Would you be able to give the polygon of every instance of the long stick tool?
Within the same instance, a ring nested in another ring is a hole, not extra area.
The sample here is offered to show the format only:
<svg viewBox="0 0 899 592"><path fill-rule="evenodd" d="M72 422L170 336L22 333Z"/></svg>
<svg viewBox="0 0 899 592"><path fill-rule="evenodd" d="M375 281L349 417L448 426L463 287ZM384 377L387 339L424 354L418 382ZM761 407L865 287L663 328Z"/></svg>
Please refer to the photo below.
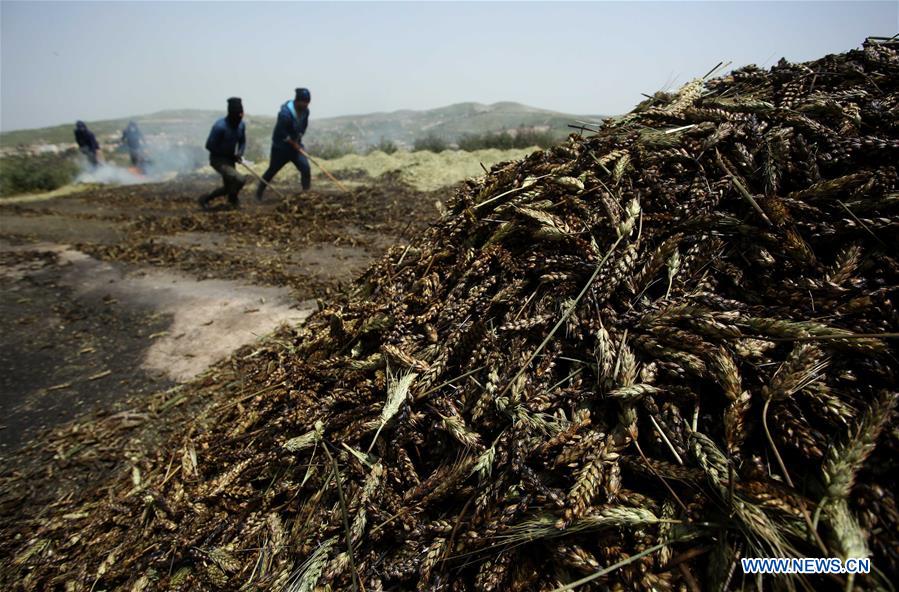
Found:
<svg viewBox="0 0 899 592"><path fill-rule="evenodd" d="M266 186L276 193L280 197L285 200L289 199L285 195L278 190L269 183L267 182L253 169L248 165L241 161L240 164L250 172L258 181Z"/></svg>
<svg viewBox="0 0 899 592"><path fill-rule="evenodd" d="M304 150L301 148L299 152L308 158L314 164L332 181L342 190L347 193L350 191L342 184L328 171L310 155Z"/></svg>

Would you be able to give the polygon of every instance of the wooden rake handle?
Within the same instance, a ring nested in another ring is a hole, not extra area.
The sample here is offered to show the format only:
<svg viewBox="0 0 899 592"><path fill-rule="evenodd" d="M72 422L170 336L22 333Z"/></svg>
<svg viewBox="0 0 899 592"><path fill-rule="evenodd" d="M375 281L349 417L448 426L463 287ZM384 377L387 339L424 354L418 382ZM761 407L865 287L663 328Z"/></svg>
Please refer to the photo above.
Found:
<svg viewBox="0 0 899 592"><path fill-rule="evenodd" d="M289 199L278 190L269 183L264 180L256 171L242 161L238 164L240 164L245 168L261 183L262 183L276 193L280 197L285 200Z"/></svg>
<svg viewBox="0 0 899 592"><path fill-rule="evenodd" d="M343 191L349 193L349 190L342 184L327 170L302 148L298 149L301 154L305 156L316 166L333 182Z"/></svg>

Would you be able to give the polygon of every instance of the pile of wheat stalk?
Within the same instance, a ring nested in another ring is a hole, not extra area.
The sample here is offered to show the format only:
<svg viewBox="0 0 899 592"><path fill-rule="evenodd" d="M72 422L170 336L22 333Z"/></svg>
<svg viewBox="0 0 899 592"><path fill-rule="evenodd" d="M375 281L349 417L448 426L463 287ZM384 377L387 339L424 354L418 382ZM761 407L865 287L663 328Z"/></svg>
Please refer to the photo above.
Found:
<svg viewBox="0 0 899 592"><path fill-rule="evenodd" d="M895 427L899 207L899 56L896 43L868 40L861 49L804 64L781 63L767 71L748 66L721 77L694 80L675 93L658 93L627 115L574 135L563 145L500 166L456 192L443 217L405 248L395 247L357 282L353 292L323 309L294 335L255 352L243 375L245 395L222 404L213 421L190 427L151 459L88 491L73 492L43 521L22 526L3 572L26 590L563 590L882 589L899 576L899 512L896 504L899 433ZM740 557L871 557L872 573L858 576L743 576Z"/></svg>

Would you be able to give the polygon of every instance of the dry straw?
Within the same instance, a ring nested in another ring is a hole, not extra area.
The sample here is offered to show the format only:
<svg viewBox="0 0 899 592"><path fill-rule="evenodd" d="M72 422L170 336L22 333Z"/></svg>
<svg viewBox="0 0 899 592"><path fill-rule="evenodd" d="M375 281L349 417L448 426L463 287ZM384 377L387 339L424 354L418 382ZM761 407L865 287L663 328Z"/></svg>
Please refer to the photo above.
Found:
<svg viewBox="0 0 899 592"><path fill-rule="evenodd" d="M446 213L408 246L394 248L306 322L217 367L198 382L150 400L142 411L162 424L183 404L192 411L155 436L107 417L51 433L9 462L0 491L4 530L0 587L16 589L367 590L751 590L884 589L899 569L894 454L899 433L889 428L896 402L895 345L899 267L889 239L897 224L899 55L896 41L871 40L860 49L807 64L782 63L767 71L752 66L692 81L676 93L655 93L626 116L604 122L598 131L498 166L446 196ZM854 578L792 575L742 577L737 560L747 556L834 556L868 555L880 572Z"/></svg>

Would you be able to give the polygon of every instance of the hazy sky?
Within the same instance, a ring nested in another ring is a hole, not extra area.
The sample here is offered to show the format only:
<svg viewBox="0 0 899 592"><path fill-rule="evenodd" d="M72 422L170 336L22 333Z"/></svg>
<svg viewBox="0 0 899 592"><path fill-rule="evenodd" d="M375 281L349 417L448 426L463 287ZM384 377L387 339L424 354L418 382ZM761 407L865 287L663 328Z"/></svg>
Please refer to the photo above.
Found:
<svg viewBox="0 0 899 592"><path fill-rule="evenodd" d="M493 102L509 100L549 109L583 114L627 112L640 98L640 93L674 86L705 73L720 60L769 66L782 56L795 62L857 47L867 35L889 36L899 32L899 2L550 2L332 3L246 2L0 2L0 129L8 130L133 115L175 108L224 109L227 96L243 96L246 113L273 115L297 85L311 88L313 117L403 109L426 109L463 101Z"/></svg>

